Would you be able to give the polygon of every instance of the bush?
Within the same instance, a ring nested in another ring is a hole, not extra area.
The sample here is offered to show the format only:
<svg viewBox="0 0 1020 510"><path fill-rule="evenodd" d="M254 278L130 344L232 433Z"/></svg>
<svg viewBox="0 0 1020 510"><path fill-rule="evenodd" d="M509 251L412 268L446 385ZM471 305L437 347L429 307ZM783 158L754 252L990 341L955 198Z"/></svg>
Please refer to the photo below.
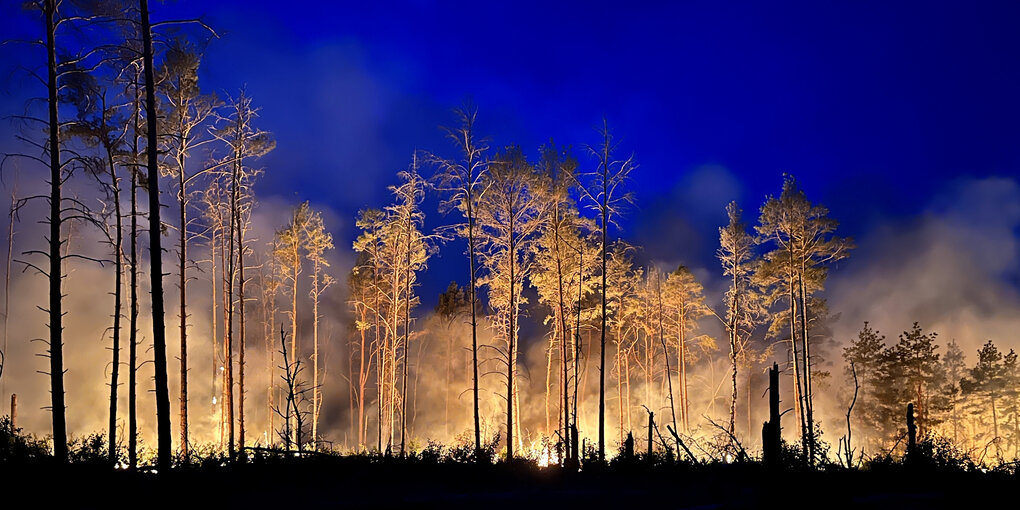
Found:
<svg viewBox="0 0 1020 510"><path fill-rule="evenodd" d="M23 434L22 429L12 430L9 416L2 416L0 420L0 461L9 462L25 461L49 457L49 443L45 440Z"/></svg>

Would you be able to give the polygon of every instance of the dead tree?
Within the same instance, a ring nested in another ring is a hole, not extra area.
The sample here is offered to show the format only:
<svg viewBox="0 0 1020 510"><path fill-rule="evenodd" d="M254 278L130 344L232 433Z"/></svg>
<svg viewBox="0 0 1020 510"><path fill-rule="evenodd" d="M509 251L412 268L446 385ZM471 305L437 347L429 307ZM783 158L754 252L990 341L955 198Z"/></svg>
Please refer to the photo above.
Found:
<svg viewBox="0 0 1020 510"><path fill-rule="evenodd" d="M860 387L854 363L851 360L850 366L854 384L854 394L846 414L847 433L840 441L846 463L846 467L851 468L853 464L854 451L851 446L852 435L851 414L856 403L858 396Z"/></svg>
<svg viewBox="0 0 1020 510"><path fill-rule="evenodd" d="M779 397L780 393L779 382L779 371L778 364L775 362L769 370L769 420L764 423L762 432L763 458L764 463L768 465L779 465L781 454L781 414L779 410Z"/></svg>
<svg viewBox="0 0 1020 510"><path fill-rule="evenodd" d="M303 429L306 416L308 412L303 410L309 389L304 387L299 380L302 368L300 359L291 360L290 353L287 348L286 333L281 325L281 353L283 360L283 365L279 367L285 374L281 376L286 392L284 407L282 411L277 405L273 411L284 420L283 429L276 432L284 444L286 451L290 451L295 444L299 452L303 451Z"/></svg>
<svg viewBox="0 0 1020 510"><path fill-rule="evenodd" d="M159 188L159 167L157 158L158 140L152 32L149 17L148 0L139 0L143 47L143 69L146 101L147 163L147 177L149 205L150 280L153 339L157 425L157 465L160 470L169 469L172 453L172 438L167 363L163 284L162 251Z"/></svg>

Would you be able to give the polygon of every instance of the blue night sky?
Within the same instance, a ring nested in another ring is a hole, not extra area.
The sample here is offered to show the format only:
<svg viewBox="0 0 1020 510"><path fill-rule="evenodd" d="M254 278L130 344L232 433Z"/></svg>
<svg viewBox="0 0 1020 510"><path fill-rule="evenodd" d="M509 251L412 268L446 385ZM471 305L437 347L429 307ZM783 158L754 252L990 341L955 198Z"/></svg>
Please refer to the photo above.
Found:
<svg viewBox="0 0 1020 510"><path fill-rule="evenodd" d="M638 203L624 221L622 235L643 246L649 260L680 260L713 268L718 226L725 222L724 203L738 199L751 222L765 195L779 193L783 172L795 174L812 200L827 204L845 235L859 237L882 222L909 220L961 179L1016 176L1020 163L1020 57L1020 4L984 2L671 2L585 2L572 5L553 2L322 2L318 5L233 0L212 2L170 2L154 5L154 19L201 16L223 36L209 45L201 77L204 90L231 93L243 84L263 109L261 126L275 134L279 147L264 160L268 171L259 194L309 200L336 210L338 247L346 251L353 236L352 217L359 208L383 206L388 199L386 189L417 148L453 155L438 126L454 122L449 110L469 97L480 109L479 129L496 147L517 142L533 155L548 139L573 146L583 166L594 164L583 152L584 144L597 142L595 128L605 114L625 151L634 153L640 166L630 182ZM36 31L32 18L18 11L17 1L0 6L0 32L17 36ZM424 279L429 297L459 275L459 264L438 262ZM21 81L11 80L0 99L6 114L28 95ZM0 51L5 73L24 56L8 45ZM430 225L444 222L429 205ZM8 140L12 128L5 123L0 132Z"/></svg>

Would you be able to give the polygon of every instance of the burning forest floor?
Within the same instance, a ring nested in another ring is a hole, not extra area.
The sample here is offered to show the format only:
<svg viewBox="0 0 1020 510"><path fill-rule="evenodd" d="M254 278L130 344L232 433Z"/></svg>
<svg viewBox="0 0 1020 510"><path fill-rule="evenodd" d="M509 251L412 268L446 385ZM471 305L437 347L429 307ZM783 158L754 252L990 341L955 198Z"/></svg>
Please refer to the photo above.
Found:
<svg viewBox="0 0 1020 510"><path fill-rule="evenodd" d="M680 462L656 455L614 459L603 465L590 461L578 469L540 466L529 460L476 463L446 455L431 455L427 449L404 458L374 455L296 454L256 451L242 461L231 462L215 454L159 474L145 467L136 471L110 468L105 456L90 456L85 447L67 465L57 465L46 455L24 457L9 449L0 460L0 475L8 498L42 503L51 508L124 508L138 505L173 508L527 508L756 508L778 506L797 508L946 508L989 504L1010 500L1020 480L1015 463L991 469L927 450L909 459L888 459L863 463L862 468L848 469L833 464L811 467L794 464L767 466L755 459L737 462Z"/></svg>

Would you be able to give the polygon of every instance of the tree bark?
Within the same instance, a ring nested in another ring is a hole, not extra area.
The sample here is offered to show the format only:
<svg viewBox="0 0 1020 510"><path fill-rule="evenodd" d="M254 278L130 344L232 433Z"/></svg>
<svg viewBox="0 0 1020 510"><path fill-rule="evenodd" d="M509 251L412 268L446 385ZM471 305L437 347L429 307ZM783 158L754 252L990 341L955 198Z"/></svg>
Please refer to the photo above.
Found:
<svg viewBox="0 0 1020 510"><path fill-rule="evenodd" d="M156 119L155 89L151 29L149 21L148 0L140 0L140 9L143 37L143 57L146 95L147 155L149 211L150 259L151 299L153 331L153 342L157 419L157 467L163 471L169 468L172 454L171 423L167 369L165 320L164 316L162 253L159 188L159 171L157 157L158 141Z"/></svg>
<svg viewBox="0 0 1020 510"><path fill-rule="evenodd" d="M120 340L121 324L123 260L122 253L122 215L120 199L120 187L114 164L112 147L107 144L107 151L113 196L115 220L114 251L115 268L114 313L112 357L108 454L111 464L115 464L117 460L117 441L116 437L117 421L118 392L120 361ZM104 100L104 125L106 117L105 98Z"/></svg>
<svg viewBox="0 0 1020 510"><path fill-rule="evenodd" d="M56 0L45 0L44 5L44 14L46 21L46 45L48 61L47 69L49 145L48 150L50 171L49 224L49 273L49 346L51 406L54 457L61 462L67 462L67 434L66 429L63 375L62 340L62 259L61 251L62 241L62 165L60 159L59 127L57 107L58 97L56 44Z"/></svg>

